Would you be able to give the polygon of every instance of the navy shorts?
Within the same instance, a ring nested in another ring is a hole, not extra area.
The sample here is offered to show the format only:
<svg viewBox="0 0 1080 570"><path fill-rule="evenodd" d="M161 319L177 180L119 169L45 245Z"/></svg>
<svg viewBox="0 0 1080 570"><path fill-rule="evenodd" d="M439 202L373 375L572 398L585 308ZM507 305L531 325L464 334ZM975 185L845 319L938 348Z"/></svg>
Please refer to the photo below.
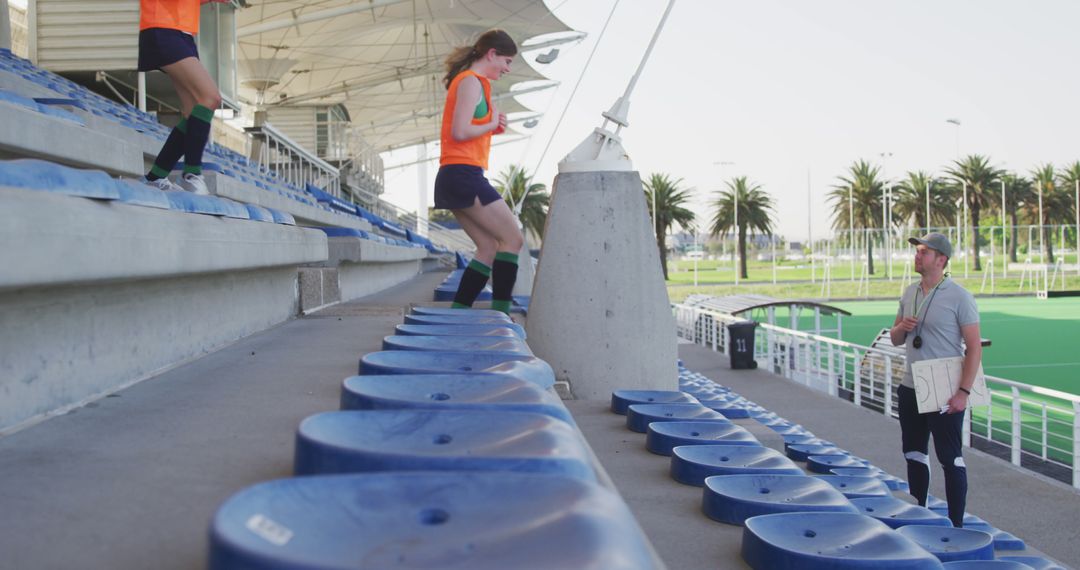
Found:
<svg viewBox="0 0 1080 570"><path fill-rule="evenodd" d="M194 38L190 35L179 30L163 28L150 28L140 31L139 37L138 72L158 70L164 66L169 65L190 57L199 58Z"/></svg>
<svg viewBox="0 0 1080 570"><path fill-rule="evenodd" d="M482 206L487 205L502 198L485 177L481 167L470 165L451 164L441 166L435 179L434 208L451 210L468 208L474 205L478 197Z"/></svg>

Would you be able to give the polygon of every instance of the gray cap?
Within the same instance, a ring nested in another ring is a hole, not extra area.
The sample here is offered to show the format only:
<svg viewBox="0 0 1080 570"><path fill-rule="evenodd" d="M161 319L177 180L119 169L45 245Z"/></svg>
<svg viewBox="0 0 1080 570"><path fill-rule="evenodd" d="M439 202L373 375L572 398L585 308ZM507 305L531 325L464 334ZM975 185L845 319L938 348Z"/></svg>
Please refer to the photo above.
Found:
<svg viewBox="0 0 1080 570"><path fill-rule="evenodd" d="M911 237L908 241L913 245L917 245L922 244L941 253L950 259L952 256L952 245L947 236L937 232L931 232L920 238Z"/></svg>

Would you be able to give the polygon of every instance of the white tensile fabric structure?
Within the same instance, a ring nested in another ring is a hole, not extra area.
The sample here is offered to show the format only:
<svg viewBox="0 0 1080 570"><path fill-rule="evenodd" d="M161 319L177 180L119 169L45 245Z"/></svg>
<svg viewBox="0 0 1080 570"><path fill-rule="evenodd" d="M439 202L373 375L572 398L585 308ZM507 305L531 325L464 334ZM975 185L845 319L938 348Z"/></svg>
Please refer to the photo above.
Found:
<svg viewBox="0 0 1080 570"><path fill-rule="evenodd" d="M445 95L443 61L454 47L471 43L482 31L497 27L506 30L523 49L536 50L583 37L558 20L542 0L252 0L237 13L239 96L268 108L307 105L344 105L358 134L375 150L382 151L438 140L442 108ZM530 111L509 95L513 84L546 79L519 56L512 72L494 85L499 111L514 113Z"/></svg>

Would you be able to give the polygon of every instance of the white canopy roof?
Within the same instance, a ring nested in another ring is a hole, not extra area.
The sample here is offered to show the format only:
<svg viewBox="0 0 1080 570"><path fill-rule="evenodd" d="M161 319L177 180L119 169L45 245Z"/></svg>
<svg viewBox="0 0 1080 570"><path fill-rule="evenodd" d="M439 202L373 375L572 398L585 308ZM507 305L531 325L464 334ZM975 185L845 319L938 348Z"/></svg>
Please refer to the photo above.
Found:
<svg viewBox="0 0 1080 570"><path fill-rule="evenodd" d="M531 38L553 33L552 42L534 42L525 49L537 49L581 37L556 18L540 0L249 0L247 7L237 12L239 95L247 101L271 107L279 106L343 104L366 142L379 151L438 139L445 90L442 84L443 60L455 46L471 44L481 32L497 27L505 30L521 45ZM495 93L502 95L495 106L507 113L530 111L507 94L515 83L545 79L519 56L513 72L494 84Z"/></svg>

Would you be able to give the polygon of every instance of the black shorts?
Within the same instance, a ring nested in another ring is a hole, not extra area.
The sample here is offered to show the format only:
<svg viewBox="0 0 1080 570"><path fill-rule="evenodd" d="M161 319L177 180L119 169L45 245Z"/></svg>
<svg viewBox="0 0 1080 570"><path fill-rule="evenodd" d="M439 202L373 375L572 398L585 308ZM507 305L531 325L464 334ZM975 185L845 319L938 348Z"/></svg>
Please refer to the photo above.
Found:
<svg viewBox="0 0 1080 570"><path fill-rule="evenodd" d="M434 208L451 210L468 208L474 205L478 197L482 206L487 205L502 198L484 176L483 169L477 166L454 164L441 166L435 179Z"/></svg>
<svg viewBox="0 0 1080 570"><path fill-rule="evenodd" d="M190 57L198 58L198 52L193 36L178 30L163 28L150 28L140 31L139 37L138 72L158 70L164 66L169 65Z"/></svg>

